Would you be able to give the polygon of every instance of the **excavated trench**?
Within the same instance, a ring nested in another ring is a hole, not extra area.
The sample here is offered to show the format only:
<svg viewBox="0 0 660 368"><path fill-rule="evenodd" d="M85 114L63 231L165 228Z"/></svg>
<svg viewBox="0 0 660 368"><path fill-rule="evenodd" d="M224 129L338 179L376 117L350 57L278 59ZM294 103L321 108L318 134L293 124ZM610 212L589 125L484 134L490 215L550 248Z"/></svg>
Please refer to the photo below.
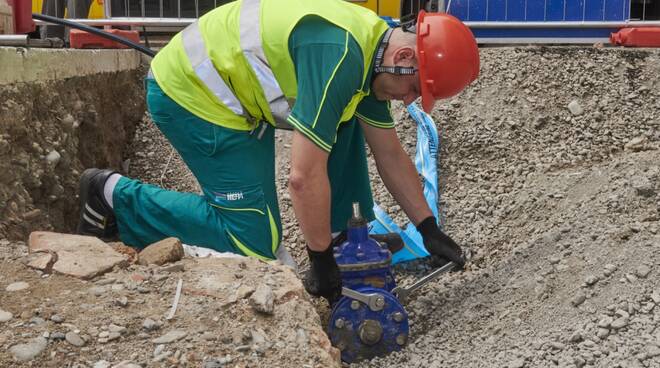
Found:
<svg viewBox="0 0 660 368"><path fill-rule="evenodd" d="M145 106L141 81L144 71L139 58L132 54L82 52L77 55L73 53L60 60L49 50L42 51L5 48L0 51L0 64L4 65L0 77L0 173L0 237L15 240L24 240L31 231L38 229L73 232L78 217L77 190L79 174L87 167L108 167L121 168L137 124L144 116ZM98 60L110 59L107 65Z"/></svg>
<svg viewBox="0 0 660 368"><path fill-rule="evenodd" d="M465 272L451 274L422 289L406 306L412 322L410 343L403 351L355 366L368 367L660 367L660 232L660 52L652 49L620 49L581 47L514 47L483 49L480 80L461 95L439 104L433 114L441 135L440 167L441 205L445 230L474 254ZM0 235L21 241L33 229L71 230L76 220L76 181L81 170L90 166L109 166L151 183L179 191L198 191L195 180L166 141L145 117L140 65L132 69L49 81L13 84L1 90L0 165ZM278 132L277 176L283 225L283 241L301 266L305 267L304 243L286 190L290 133ZM232 358L226 363L266 367L267 357L289 358L278 354L276 344L258 354L238 348L245 342L222 338L217 342L207 342L211 356ZM371 161L374 198L400 225L406 222L403 213L384 188ZM393 111L403 146L412 156L416 139L414 124L400 104ZM405 284L426 271L429 265L420 263L398 269L398 281ZM130 359L152 367L152 353L135 348ZM95 349L76 355L77 361L93 362L103 355ZM120 351L126 340L102 348ZM327 316L325 304L316 306L322 317Z"/></svg>

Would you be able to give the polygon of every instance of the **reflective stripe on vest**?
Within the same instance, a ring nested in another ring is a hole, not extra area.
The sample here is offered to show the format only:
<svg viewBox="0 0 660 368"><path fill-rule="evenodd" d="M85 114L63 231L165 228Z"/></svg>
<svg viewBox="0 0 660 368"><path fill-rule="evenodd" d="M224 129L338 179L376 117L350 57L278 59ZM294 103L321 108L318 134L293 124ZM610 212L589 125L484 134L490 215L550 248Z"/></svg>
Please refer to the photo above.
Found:
<svg viewBox="0 0 660 368"><path fill-rule="evenodd" d="M241 7L240 22L240 44L244 55L251 66L264 91L265 97L269 104L273 117L277 120L285 121L290 113L290 107L266 59L262 45L260 22L260 0L243 0Z"/></svg>
<svg viewBox="0 0 660 368"><path fill-rule="evenodd" d="M185 52L197 76L217 98L225 104L230 110L239 115L244 114L242 105L226 84L215 68L206 50L199 28L198 22L196 20L182 31L182 40Z"/></svg>
<svg viewBox="0 0 660 368"><path fill-rule="evenodd" d="M243 54L250 65L261 86L275 121L285 121L290 113L290 107L266 59L262 45L260 25L260 0L243 0L241 7L240 24L240 43ZM182 36L183 46L197 76L215 95L221 101L235 113L239 115L247 115L247 111L244 111L240 102L218 73L209 57L196 21L184 30Z"/></svg>

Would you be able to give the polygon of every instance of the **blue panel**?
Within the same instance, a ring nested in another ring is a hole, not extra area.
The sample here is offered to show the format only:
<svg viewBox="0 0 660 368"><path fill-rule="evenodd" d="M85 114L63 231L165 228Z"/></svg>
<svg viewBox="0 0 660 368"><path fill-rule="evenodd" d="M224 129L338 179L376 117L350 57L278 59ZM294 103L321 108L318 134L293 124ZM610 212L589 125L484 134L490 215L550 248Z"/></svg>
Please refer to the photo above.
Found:
<svg viewBox="0 0 660 368"><path fill-rule="evenodd" d="M507 0L507 14L506 21L525 21L525 0Z"/></svg>
<svg viewBox="0 0 660 368"><path fill-rule="evenodd" d="M582 21L584 13L584 0L571 0L566 3L566 16L565 20L570 21Z"/></svg>
<svg viewBox="0 0 660 368"><path fill-rule="evenodd" d="M628 5L628 0L604 0L605 6L605 21L621 21L626 19L624 15L627 11Z"/></svg>
<svg viewBox="0 0 660 368"><path fill-rule="evenodd" d="M564 10L565 0L546 0L546 21L560 21L564 20Z"/></svg>
<svg viewBox="0 0 660 368"><path fill-rule="evenodd" d="M610 33L616 30L609 28L605 28L601 29L597 28L569 29L564 28L562 29L542 28L540 29L472 29L472 31L477 38L565 38L569 37L574 38L609 38Z"/></svg>
<svg viewBox="0 0 660 368"><path fill-rule="evenodd" d="M488 0L488 12L487 19L490 21L505 21L506 4L506 0Z"/></svg>
<svg viewBox="0 0 660 368"><path fill-rule="evenodd" d="M488 0L470 0L469 15L469 21L486 21L487 19L486 15L487 13Z"/></svg>
<svg viewBox="0 0 660 368"><path fill-rule="evenodd" d="M450 7L448 13L453 15L461 20L466 21L468 20L468 0L455 0L451 2Z"/></svg>
<svg viewBox="0 0 660 368"><path fill-rule="evenodd" d="M585 20L590 21L603 21L603 7L605 0L585 0L586 8L585 16Z"/></svg>
<svg viewBox="0 0 660 368"><path fill-rule="evenodd" d="M527 0L527 10L526 19L529 21L545 21L545 0Z"/></svg>

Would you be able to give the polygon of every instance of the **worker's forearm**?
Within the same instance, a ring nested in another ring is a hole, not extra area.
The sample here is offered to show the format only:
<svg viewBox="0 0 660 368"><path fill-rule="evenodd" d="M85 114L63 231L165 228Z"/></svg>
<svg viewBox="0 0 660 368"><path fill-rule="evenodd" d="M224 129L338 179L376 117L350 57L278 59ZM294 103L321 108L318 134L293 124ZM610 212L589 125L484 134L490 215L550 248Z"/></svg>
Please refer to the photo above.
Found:
<svg viewBox="0 0 660 368"><path fill-rule="evenodd" d="M379 173L386 187L413 223L417 225L426 218L433 215L429 207L423 194L423 190L416 170L409 156L402 150L397 153L384 158L376 158L376 162Z"/></svg>
<svg viewBox="0 0 660 368"><path fill-rule="evenodd" d="M291 155L291 168L289 180L289 189L295 214L309 248L315 251L321 251L326 250L331 241L330 216L330 186L327 171L327 165L328 153L319 148L305 136L295 130L292 138Z"/></svg>
<svg viewBox="0 0 660 368"><path fill-rule="evenodd" d="M329 180L325 172L320 175L312 175L311 173L301 174L292 173L292 176L289 182L289 188L294 211L306 241L309 248L315 251L322 251L328 248L331 241L330 216L330 193Z"/></svg>

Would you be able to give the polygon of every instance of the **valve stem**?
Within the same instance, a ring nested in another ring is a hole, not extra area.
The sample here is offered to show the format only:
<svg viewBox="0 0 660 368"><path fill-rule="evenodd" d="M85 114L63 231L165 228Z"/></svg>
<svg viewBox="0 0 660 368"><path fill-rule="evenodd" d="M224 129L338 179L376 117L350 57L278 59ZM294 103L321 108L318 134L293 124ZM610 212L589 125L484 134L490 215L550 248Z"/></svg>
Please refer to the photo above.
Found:
<svg viewBox="0 0 660 368"><path fill-rule="evenodd" d="M352 205L353 213L353 217L354 219L358 219L362 217L361 216L360 206L359 202L353 202Z"/></svg>

